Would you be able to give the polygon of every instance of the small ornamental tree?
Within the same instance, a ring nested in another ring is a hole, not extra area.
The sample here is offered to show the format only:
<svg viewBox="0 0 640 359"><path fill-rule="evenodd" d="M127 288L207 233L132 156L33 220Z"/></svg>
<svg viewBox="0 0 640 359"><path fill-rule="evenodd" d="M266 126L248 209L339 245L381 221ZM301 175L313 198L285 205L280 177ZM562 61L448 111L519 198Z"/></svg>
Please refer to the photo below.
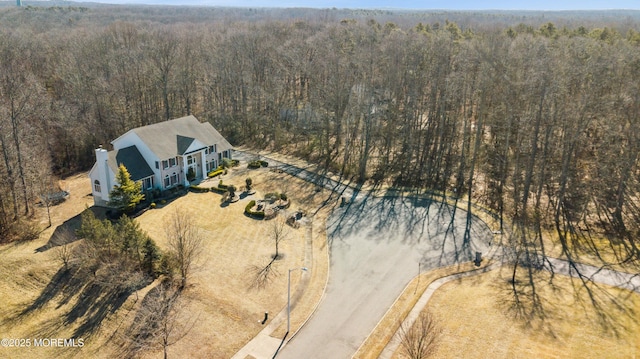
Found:
<svg viewBox="0 0 640 359"><path fill-rule="evenodd" d="M109 205L117 208L124 212L131 212L139 202L140 203L144 198L144 194L142 194L142 185L132 180L128 171L122 163L116 176L117 185L113 189L110 194L110 200Z"/></svg>
<svg viewBox="0 0 640 359"><path fill-rule="evenodd" d="M246 178L245 182L246 184L246 191L249 192L251 191L252 187L252 179L250 178Z"/></svg>
<svg viewBox="0 0 640 359"><path fill-rule="evenodd" d="M190 182L194 180L196 176L196 174L193 168L194 167L189 167L187 173L187 180Z"/></svg>

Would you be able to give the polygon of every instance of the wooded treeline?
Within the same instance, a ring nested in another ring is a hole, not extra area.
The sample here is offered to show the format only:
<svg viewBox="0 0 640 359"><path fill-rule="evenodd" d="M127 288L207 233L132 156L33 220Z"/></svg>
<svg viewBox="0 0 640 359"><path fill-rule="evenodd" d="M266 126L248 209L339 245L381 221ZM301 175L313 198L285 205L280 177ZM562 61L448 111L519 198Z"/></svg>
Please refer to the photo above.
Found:
<svg viewBox="0 0 640 359"><path fill-rule="evenodd" d="M50 174L63 175L90 168L94 161L93 148L110 141L131 128L191 114L214 125L232 144L285 151L313 161L354 180L389 184L468 197L493 210L513 225L520 246L544 250L543 233L559 237L565 256L574 256L578 250L604 255L615 262L637 262L640 258L640 218L638 157L640 142L640 35L638 23L631 19L605 26L587 19L583 25L567 26L546 22L493 26L469 16L467 22L379 22L377 17L329 20L325 17L294 19L261 19L202 22L134 20L110 21L89 27L83 16L98 16L99 9L11 9L2 14L2 19L21 18L16 31L4 22L0 32L0 194L0 233L6 237L17 219L29 215L38 196L50 190ZM57 18L64 20L46 31L37 25Z"/></svg>

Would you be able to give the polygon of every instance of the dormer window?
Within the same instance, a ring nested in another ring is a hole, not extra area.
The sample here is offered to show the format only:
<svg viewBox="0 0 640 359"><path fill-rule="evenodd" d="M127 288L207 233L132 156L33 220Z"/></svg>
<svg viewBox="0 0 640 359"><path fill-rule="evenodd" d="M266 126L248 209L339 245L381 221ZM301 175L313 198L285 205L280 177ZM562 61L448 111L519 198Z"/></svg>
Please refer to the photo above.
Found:
<svg viewBox="0 0 640 359"><path fill-rule="evenodd" d="M99 180L95 180L94 183L94 191L97 192L101 192L101 187L100 182Z"/></svg>

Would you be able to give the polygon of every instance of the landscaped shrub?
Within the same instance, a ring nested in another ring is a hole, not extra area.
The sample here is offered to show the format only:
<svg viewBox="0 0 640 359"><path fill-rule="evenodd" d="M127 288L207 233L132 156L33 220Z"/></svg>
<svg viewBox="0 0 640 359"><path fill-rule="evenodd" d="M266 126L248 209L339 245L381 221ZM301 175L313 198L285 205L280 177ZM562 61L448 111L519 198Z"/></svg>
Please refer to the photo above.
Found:
<svg viewBox="0 0 640 359"><path fill-rule="evenodd" d="M255 161L250 161L247 166L248 168L252 169L256 169L261 167L261 161L257 160L253 160Z"/></svg>
<svg viewBox="0 0 640 359"><path fill-rule="evenodd" d="M155 189L151 190L151 195L152 199L155 199L161 197L161 190L157 188L153 188Z"/></svg>
<svg viewBox="0 0 640 359"><path fill-rule="evenodd" d="M224 170L220 168L218 168L212 171L207 174L208 178L212 178L222 174L224 173Z"/></svg>
<svg viewBox="0 0 640 359"><path fill-rule="evenodd" d="M192 185L189 187L190 191L197 193L202 193L209 192L209 188L197 186L196 185Z"/></svg>
<svg viewBox="0 0 640 359"><path fill-rule="evenodd" d="M245 213L250 214L251 214L252 211L251 210L256 203L256 201L255 200L251 200L247 205L245 208Z"/></svg>
<svg viewBox="0 0 640 359"><path fill-rule="evenodd" d="M265 194L264 199L272 203L279 199L280 199L280 194L276 192L272 192Z"/></svg>
<svg viewBox="0 0 640 359"><path fill-rule="evenodd" d="M189 167L188 171L187 172L187 180L191 182L192 181L195 179L196 175L195 171L194 171L193 167Z"/></svg>
<svg viewBox="0 0 640 359"><path fill-rule="evenodd" d="M153 209L155 209L157 205L155 204L157 203L153 202L150 204L150 208Z"/></svg>
<svg viewBox="0 0 640 359"><path fill-rule="evenodd" d="M210 188L211 192L220 193L218 194L223 194L227 192L226 188L224 189L216 187L212 187Z"/></svg>
<svg viewBox="0 0 640 359"><path fill-rule="evenodd" d="M235 186L234 185L230 185L227 187L227 191L228 191L231 198L233 199L235 197L235 193L237 190Z"/></svg>
<svg viewBox="0 0 640 359"><path fill-rule="evenodd" d="M264 167L268 167L268 162L266 161L260 160L262 161L259 161L261 166Z"/></svg>
<svg viewBox="0 0 640 359"><path fill-rule="evenodd" d="M245 213L248 215L258 219L264 219L265 217L265 212L263 211L252 211L252 209L255 205L257 201L253 200L249 202L245 208Z"/></svg>
<svg viewBox="0 0 640 359"><path fill-rule="evenodd" d="M285 193L281 193L283 194L280 194L280 199L284 201L287 201L287 195Z"/></svg>
<svg viewBox="0 0 640 359"><path fill-rule="evenodd" d="M218 188L223 190L227 190L228 189L228 185L223 184L223 181L221 180L218 185Z"/></svg>
<svg viewBox="0 0 640 359"><path fill-rule="evenodd" d="M239 165L239 161L235 159L223 158L222 161L222 167L226 168L235 167Z"/></svg>

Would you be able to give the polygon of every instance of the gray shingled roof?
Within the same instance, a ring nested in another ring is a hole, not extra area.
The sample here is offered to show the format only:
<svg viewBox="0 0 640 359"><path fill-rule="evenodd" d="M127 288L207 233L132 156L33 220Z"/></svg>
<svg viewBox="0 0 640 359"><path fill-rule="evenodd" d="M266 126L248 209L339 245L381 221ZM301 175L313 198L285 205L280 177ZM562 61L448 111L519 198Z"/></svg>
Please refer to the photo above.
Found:
<svg viewBox="0 0 640 359"><path fill-rule="evenodd" d="M162 160L168 159L179 155L183 155L186 150L193 141L195 139L207 145L217 144L219 153L232 147L227 140L216 130L208 122L202 123L192 115L184 117L137 128L130 130L137 134L144 143Z"/></svg>
<svg viewBox="0 0 640 359"><path fill-rule="evenodd" d="M177 135L177 154L182 155L184 155L187 150L189 147L195 140L194 138Z"/></svg>
<svg viewBox="0 0 640 359"><path fill-rule="evenodd" d="M126 167L130 174L132 180L136 181L153 175L154 173L138 150L136 146L130 146L122 149L108 152L108 163L113 172L117 175L119 165L122 164Z"/></svg>

